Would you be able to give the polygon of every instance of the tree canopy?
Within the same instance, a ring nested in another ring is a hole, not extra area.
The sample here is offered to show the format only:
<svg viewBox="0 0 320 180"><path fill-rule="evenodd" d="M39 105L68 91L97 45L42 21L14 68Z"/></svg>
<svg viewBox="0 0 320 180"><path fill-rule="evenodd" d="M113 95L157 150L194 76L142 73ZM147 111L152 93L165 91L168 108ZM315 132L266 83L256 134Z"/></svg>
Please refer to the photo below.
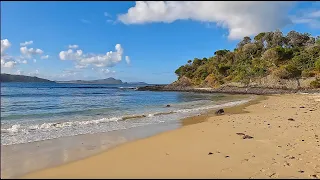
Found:
<svg viewBox="0 0 320 180"><path fill-rule="evenodd" d="M209 79L216 81L210 84L220 85L229 82L239 82L248 83L251 79L264 77L270 74L282 79L298 78L315 76L320 74L320 37L313 37L308 33L301 33L294 31L290 31L285 37L281 31L277 30L273 32L262 32L255 36L253 40L249 37L244 37L237 45L236 49L232 51L225 49L215 51L213 56L211 57L199 59L189 60L187 64L179 67L175 72L179 79L184 76L191 79L195 85L199 85L203 82L207 82Z"/></svg>

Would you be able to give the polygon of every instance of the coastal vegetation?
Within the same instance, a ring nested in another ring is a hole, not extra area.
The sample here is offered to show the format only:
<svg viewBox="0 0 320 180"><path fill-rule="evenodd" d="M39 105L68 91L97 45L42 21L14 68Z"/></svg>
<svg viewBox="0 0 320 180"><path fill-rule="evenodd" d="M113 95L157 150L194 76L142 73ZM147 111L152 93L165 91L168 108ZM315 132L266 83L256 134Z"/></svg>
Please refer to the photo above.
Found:
<svg viewBox="0 0 320 180"><path fill-rule="evenodd" d="M270 76L275 79L286 80L294 79L313 78L310 84L310 88L320 88L320 36L314 37L307 33L300 33L295 31L291 31L285 36L281 31L277 30L273 32L261 32L252 39L249 37L244 37L233 51L225 49L217 50L212 57L202 58L203 59L196 58L187 61L187 64L180 66L175 72L178 77L178 81L194 86L205 87L218 87L224 84L234 82L242 83L247 85L252 82L260 79L264 77Z"/></svg>

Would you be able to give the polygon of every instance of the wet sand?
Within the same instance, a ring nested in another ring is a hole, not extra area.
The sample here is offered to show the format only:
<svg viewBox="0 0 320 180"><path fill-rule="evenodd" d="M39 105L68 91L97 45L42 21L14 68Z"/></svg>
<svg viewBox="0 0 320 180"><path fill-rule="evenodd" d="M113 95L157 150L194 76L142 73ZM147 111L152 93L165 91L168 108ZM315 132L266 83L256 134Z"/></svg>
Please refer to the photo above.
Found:
<svg viewBox="0 0 320 180"><path fill-rule="evenodd" d="M247 106L225 109L226 113L220 116L205 115L191 118L184 120L184 127L147 138L123 144L107 151L81 160L31 173L21 178L320 178L320 145L319 141L320 131L320 94L291 94L289 95L276 95L254 102Z"/></svg>

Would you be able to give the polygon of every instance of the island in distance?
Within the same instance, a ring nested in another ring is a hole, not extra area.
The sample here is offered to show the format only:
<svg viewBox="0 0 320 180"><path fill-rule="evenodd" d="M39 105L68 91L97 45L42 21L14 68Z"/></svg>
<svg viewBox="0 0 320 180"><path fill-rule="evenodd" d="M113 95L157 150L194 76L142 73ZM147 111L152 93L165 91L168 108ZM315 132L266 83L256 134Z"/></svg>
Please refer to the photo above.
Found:
<svg viewBox="0 0 320 180"><path fill-rule="evenodd" d="M144 82L123 82L120 80L110 77L105 79L91 80L82 80L64 81L53 81L46 79L35 77L20 75L5 74L1 74L1 82L44 82L63 83L82 84L148 84Z"/></svg>

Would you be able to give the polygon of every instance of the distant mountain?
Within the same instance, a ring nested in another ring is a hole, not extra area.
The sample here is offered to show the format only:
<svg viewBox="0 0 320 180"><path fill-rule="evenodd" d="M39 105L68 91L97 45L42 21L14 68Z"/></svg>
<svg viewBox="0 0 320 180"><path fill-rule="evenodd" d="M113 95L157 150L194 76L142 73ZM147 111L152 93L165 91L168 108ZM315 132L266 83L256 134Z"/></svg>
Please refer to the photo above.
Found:
<svg viewBox="0 0 320 180"><path fill-rule="evenodd" d="M106 79L92 80L82 80L66 81L55 81L58 83L66 83L81 84L122 84L124 83L120 80L115 79L111 77Z"/></svg>
<svg viewBox="0 0 320 180"><path fill-rule="evenodd" d="M125 82L125 84L133 84L138 85L142 84L143 85L148 84L144 82Z"/></svg>
<svg viewBox="0 0 320 180"><path fill-rule="evenodd" d="M41 78L28 76L22 75L3 74L1 74L1 82L55 82L50 80L49 80Z"/></svg>

